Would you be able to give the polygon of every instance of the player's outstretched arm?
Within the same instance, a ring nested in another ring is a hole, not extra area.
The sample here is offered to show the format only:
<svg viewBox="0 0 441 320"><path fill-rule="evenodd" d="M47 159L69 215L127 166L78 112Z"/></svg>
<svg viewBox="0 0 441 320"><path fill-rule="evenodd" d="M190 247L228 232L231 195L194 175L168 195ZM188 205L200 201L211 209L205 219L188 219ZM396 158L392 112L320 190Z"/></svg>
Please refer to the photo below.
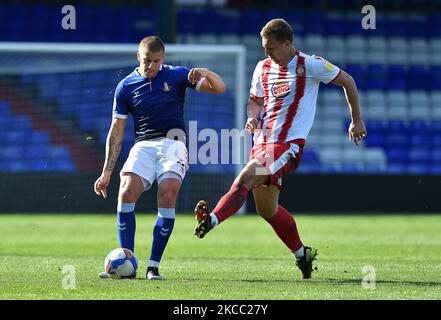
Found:
<svg viewBox="0 0 441 320"><path fill-rule="evenodd" d="M113 118L108 134L106 142L106 154L103 169L101 176L97 179L94 185L94 190L97 195L101 195L105 200L107 197L107 188L109 184L112 172L117 162L121 149L124 133L126 123L126 119Z"/></svg>
<svg viewBox="0 0 441 320"><path fill-rule="evenodd" d="M350 112L351 118L351 123L348 130L349 139L353 141L357 145L361 140L367 136L366 128L361 116L361 111L360 109L358 92L356 84L353 78L349 74L342 70L340 74L331 82L334 84L339 85L343 87Z"/></svg>
<svg viewBox="0 0 441 320"><path fill-rule="evenodd" d="M226 88L225 84L221 77L216 73L208 69L204 68L194 68L190 70L188 76L188 80L193 84L197 85L196 89L201 92L216 94L220 94L225 92Z"/></svg>

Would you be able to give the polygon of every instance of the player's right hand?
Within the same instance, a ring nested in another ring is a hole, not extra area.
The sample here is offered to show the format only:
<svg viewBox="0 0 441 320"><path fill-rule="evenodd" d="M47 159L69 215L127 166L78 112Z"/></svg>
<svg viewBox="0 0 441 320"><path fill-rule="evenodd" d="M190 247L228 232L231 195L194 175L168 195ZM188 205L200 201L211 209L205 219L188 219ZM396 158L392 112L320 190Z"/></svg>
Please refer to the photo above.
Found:
<svg viewBox="0 0 441 320"><path fill-rule="evenodd" d="M251 134L252 134L257 127L258 125L258 120L255 118L248 118L245 127L247 131Z"/></svg>
<svg viewBox="0 0 441 320"><path fill-rule="evenodd" d="M103 172L101 176L97 179L94 185L94 190L97 195L102 196L105 200L107 197L107 188L109 184L110 180L110 174Z"/></svg>

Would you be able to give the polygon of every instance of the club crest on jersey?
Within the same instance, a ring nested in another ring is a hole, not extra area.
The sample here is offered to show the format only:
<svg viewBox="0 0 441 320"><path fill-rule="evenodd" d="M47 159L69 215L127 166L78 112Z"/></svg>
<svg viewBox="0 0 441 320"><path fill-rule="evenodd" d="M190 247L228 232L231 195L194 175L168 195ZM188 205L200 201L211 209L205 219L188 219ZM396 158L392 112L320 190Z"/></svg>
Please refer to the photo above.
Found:
<svg viewBox="0 0 441 320"><path fill-rule="evenodd" d="M290 90L290 82L287 80L283 80L277 79L279 80L275 80L274 84L272 86L271 91L274 97L279 98L283 98L287 96L289 94Z"/></svg>
<svg viewBox="0 0 441 320"><path fill-rule="evenodd" d="M305 76L305 72L306 70L304 65L302 64L298 64L296 67L296 75L299 76Z"/></svg>
<svg viewBox="0 0 441 320"><path fill-rule="evenodd" d="M168 85L167 82L164 82L163 89L163 91L167 92L170 91L171 87L171 86Z"/></svg>

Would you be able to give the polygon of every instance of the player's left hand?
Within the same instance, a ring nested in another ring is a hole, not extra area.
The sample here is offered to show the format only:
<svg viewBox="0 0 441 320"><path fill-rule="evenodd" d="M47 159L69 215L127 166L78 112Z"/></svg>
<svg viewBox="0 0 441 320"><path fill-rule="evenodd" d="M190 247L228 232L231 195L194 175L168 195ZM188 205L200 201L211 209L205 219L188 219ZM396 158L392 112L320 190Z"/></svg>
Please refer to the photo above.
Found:
<svg viewBox="0 0 441 320"><path fill-rule="evenodd" d="M195 68L191 69L188 75L188 79L190 83L194 84L198 82L201 79L208 76L209 72L209 70L204 68Z"/></svg>
<svg viewBox="0 0 441 320"><path fill-rule="evenodd" d="M365 125L363 120L361 119L359 120L352 120L348 130L349 140L353 141L357 146L361 140L367 136L367 133Z"/></svg>

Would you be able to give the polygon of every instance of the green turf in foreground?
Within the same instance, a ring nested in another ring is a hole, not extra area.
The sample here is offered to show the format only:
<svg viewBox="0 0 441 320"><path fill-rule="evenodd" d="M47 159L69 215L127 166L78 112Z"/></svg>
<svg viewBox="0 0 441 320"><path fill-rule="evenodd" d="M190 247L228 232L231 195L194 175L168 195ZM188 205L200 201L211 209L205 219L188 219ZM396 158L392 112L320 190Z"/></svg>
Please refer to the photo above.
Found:
<svg viewBox="0 0 441 320"><path fill-rule="evenodd" d="M382 215L354 216L303 215L296 218L304 244L316 246L319 250L318 271L313 273L313 279L306 281L302 280L293 258L266 222L254 215L234 217L224 223L201 240L192 235L194 221L192 215L178 215L174 231L164 256L160 270L167 280L160 282L145 281L145 271L149 257L154 216L138 214L137 219L136 252L140 266L137 280L102 280L97 278L98 271L102 271L105 255L112 249L118 246L115 217L98 215L0 215L0 299L363 299L441 299L441 236L441 215L386 216ZM63 289L63 268L67 264L75 267L76 288L69 290ZM376 282L375 289L365 289L362 285L362 279L368 275L362 271L364 266L372 266L375 270Z"/></svg>

